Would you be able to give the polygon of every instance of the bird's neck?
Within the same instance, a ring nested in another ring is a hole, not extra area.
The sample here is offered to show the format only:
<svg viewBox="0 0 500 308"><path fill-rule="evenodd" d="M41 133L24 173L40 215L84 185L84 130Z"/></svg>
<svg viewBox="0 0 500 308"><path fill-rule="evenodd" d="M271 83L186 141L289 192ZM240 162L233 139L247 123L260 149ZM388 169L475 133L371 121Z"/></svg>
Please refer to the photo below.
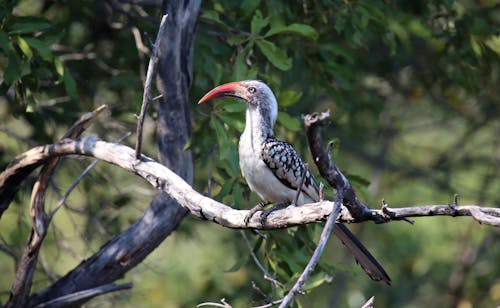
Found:
<svg viewBox="0 0 500 308"><path fill-rule="evenodd" d="M260 112L260 110L256 108L248 107L246 111L246 123L244 131L241 137L241 141L246 143L250 145L254 150L260 149L260 146L269 138L274 136L274 122L272 118L264 112Z"/></svg>

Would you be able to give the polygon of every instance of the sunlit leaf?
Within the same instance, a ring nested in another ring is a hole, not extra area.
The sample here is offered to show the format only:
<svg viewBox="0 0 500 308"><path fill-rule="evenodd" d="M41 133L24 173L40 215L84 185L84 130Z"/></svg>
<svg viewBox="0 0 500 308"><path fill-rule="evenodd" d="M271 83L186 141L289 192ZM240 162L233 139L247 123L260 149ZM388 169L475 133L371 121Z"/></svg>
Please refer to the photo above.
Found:
<svg viewBox="0 0 500 308"><path fill-rule="evenodd" d="M63 76L64 74L64 66L60 60L59 58L54 58L54 65L59 76Z"/></svg>
<svg viewBox="0 0 500 308"><path fill-rule="evenodd" d="M19 36L17 39L18 45L21 50L27 58L29 61L33 57L33 53L32 53L31 49L28 44L23 38Z"/></svg>
<svg viewBox="0 0 500 308"><path fill-rule="evenodd" d="M50 50L48 45L44 42L36 38L28 37L26 37L25 40L27 44L37 51L40 56L46 61L50 61L52 57L52 53Z"/></svg>

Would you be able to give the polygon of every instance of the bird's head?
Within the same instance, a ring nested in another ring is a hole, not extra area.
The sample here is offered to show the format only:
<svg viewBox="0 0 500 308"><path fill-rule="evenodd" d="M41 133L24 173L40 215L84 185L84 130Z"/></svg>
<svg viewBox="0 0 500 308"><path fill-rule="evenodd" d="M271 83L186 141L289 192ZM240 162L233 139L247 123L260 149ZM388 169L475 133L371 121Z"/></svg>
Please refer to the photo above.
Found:
<svg viewBox="0 0 500 308"><path fill-rule="evenodd" d="M257 111L261 116L265 117L267 116L271 124L275 123L277 116L277 102L274 94L270 88L264 82L257 80L248 80L244 81L232 82L218 86L207 93L199 100L198 104L204 103L212 99L226 97L232 97L240 99L247 104L247 109L252 112Z"/></svg>

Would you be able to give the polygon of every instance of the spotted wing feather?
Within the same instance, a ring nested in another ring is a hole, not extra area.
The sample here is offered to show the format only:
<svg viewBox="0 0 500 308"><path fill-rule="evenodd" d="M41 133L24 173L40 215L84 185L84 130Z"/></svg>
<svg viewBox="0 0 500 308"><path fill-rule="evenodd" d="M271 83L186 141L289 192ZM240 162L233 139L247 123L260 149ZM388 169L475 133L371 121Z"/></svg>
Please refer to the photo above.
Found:
<svg viewBox="0 0 500 308"><path fill-rule="evenodd" d="M266 165L272 170L274 175L286 186L292 189L296 190L300 185L305 167L305 165L296 150L288 143L272 138L268 138L264 144L262 149L261 156ZM304 182L302 186L302 192L307 195L311 199L317 201L319 200L319 191L318 186L309 170L306 170Z"/></svg>

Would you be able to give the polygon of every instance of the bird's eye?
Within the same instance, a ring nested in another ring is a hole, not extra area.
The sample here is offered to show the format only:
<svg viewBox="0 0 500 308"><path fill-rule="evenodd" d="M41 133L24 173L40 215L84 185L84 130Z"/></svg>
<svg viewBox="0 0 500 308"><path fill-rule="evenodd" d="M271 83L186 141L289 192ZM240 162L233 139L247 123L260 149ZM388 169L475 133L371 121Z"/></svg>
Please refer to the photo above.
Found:
<svg viewBox="0 0 500 308"><path fill-rule="evenodd" d="M250 93L255 93L256 92L256 88L252 86L253 87L249 87L248 90Z"/></svg>

